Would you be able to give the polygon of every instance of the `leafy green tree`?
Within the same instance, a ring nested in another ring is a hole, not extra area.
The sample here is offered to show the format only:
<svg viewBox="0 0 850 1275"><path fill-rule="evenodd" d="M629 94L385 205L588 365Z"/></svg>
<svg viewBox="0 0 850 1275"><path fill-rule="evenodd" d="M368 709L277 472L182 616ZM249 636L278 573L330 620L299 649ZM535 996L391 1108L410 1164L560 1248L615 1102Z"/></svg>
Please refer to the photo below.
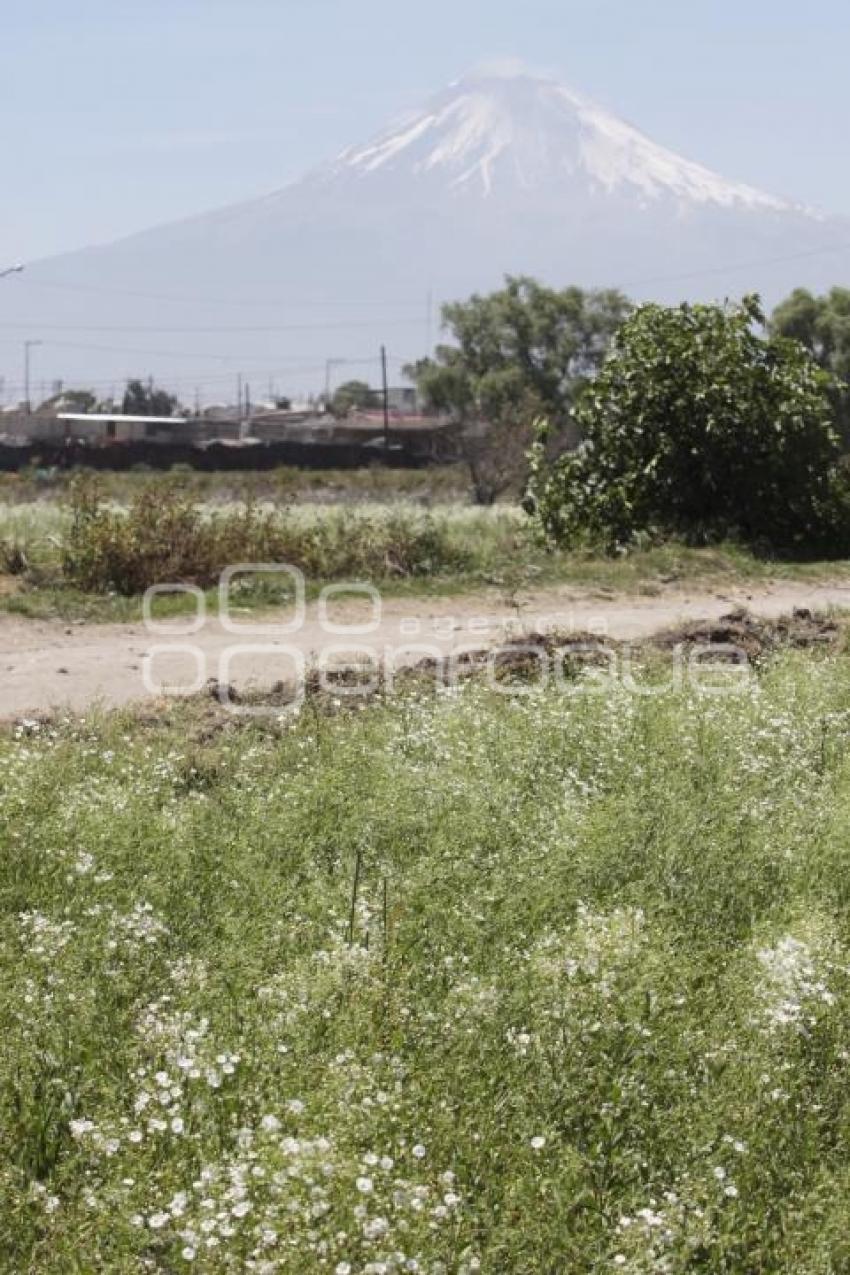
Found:
<svg viewBox="0 0 850 1275"><path fill-rule="evenodd" d="M448 414L456 420L482 419L493 422L517 413L545 413L555 429L568 424L571 405L579 388L601 365L613 336L631 310L631 303L617 291L584 291L576 287L554 290L525 277L508 277L502 290L442 307L443 325L450 331L455 343L438 347L434 358L422 360L409 369L428 409Z"/></svg>
<svg viewBox="0 0 850 1275"><path fill-rule="evenodd" d="M86 413L91 411L95 408L97 401L96 395L93 391L85 389L72 389L64 391L62 396L71 408L76 411Z"/></svg>
<svg viewBox="0 0 850 1275"><path fill-rule="evenodd" d="M824 369L846 382L850 382L850 289L835 287L828 294L817 297L805 289L797 289L775 309L771 317L770 328L774 334L798 340Z"/></svg>
<svg viewBox="0 0 850 1275"><path fill-rule="evenodd" d="M442 320L454 341L438 347L434 358L423 359L405 371L415 381L426 410L447 416L455 427L455 447L469 467L476 499L487 504L511 484L524 483L532 420L545 413L557 435L554 446L569 444L570 409L581 387L598 370L612 338L630 311L631 303L617 291L586 292L576 287L554 290L525 277L507 277L504 288L487 296L474 295L467 301L444 305Z"/></svg>
<svg viewBox="0 0 850 1275"><path fill-rule="evenodd" d="M797 289L773 311L770 324L773 333L799 341L810 353L820 366L834 375L836 379L832 392L832 401L845 449L850 447L850 289L835 287L826 295L816 296L804 289Z"/></svg>
<svg viewBox="0 0 850 1275"><path fill-rule="evenodd" d="M738 306L640 306L624 325L603 368L578 405L574 415L584 440L577 452L548 462L541 440L533 451L529 503L547 537L564 545L586 537L602 538L610 547L627 544L640 534L674 533L698 542L728 535L786 551L846 550L848 535L848 504L837 468L840 450L827 395L831 380L799 342L763 333L764 318L758 297L747 297Z"/></svg>
<svg viewBox="0 0 850 1275"><path fill-rule="evenodd" d="M55 409L84 413L92 411L96 407L97 397L93 391L85 389L64 389L53 395L39 406L39 411Z"/></svg>
<svg viewBox="0 0 850 1275"><path fill-rule="evenodd" d="M338 418L343 418L354 410L365 410L375 404L375 393L367 383L359 380L353 380L344 383L337 388L331 400L330 409L333 415Z"/></svg>
<svg viewBox="0 0 850 1275"><path fill-rule="evenodd" d="M155 386L151 378L146 383L138 379L130 379L127 384L123 399L122 411L127 415L167 417L179 413L179 400L166 391Z"/></svg>

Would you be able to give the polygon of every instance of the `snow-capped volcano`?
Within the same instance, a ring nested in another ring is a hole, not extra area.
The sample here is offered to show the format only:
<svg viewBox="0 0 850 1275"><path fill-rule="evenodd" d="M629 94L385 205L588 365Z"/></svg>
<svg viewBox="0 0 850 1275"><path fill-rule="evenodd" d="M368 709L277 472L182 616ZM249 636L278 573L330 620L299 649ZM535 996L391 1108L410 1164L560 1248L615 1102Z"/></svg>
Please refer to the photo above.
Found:
<svg viewBox="0 0 850 1275"><path fill-rule="evenodd" d="M238 370L257 382L296 391L323 383L326 359L372 359L383 342L400 361L426 353L437 331L431 317L438 303L499 286L505 274L531 274L553 285L619 287L635 297L669 301L761 291L769 305L799 284L819 288L847 282L850 226L712 171L665 148L587 98L548 76L481 72L464 77L374 137L270 195L36 264L0 289L0 372L12 386L19 378L1 356L27 338L38 339L36 362L45 377L103 384L149 373L179 389L198 386L203 397L230 393ZM349 374L374 375L366 361Z"/></svg>
<svg viewBox="0 0 850 1275"><path fill-rule="evenodd" d="M350 170L367 176L383 169L418 178L437 177L452 189L469 185L490 196L513 185L527 190L583 182L602 192L622 191L645 203L665 197L698 204L792 212L794 205L742 183L733 182L658 145L635 128L572 89L553 80L527 75L480 75L458 81L418 111L410 114L365 145L346 149L331 170L337 177Z"/></svg>

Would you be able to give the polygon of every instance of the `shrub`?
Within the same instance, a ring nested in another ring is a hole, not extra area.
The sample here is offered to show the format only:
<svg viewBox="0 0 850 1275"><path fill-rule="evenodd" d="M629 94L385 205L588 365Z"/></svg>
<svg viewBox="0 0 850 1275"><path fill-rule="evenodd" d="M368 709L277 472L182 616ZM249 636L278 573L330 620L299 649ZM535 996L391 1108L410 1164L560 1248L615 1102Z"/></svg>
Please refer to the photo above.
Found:
<svg viewBox="0 0 850 1275"><path fill-rule="evenodd" d="M583 439L577 451L549 463L544 452L545 426L532 453L529 503L547 537L562 545L590 536L615 547L655 532L680 534L693 543L731 537L785 551L847 552L850 500L838 465L839 441L833 426L829 398L830 379L798 342L780 337L765 337L756 329L765 322L757 297L748 297L738 306L642 306L626 321L602 370L583 397L574 414Z"/></svg>
<svg viewBox="0 0 850 1275"><path fill-rule="evenodd" d="M84 590L134 595L157 583L188 582L206 586L214 584L225 566L242 562L271 562L296 566L313 578L365 574L376 577L421 575L469 565L469 550L454 539L446 522L425 513L397 510L376 517L343 510L312 521L291 512L262 509L253 503L208 512L199 506L185 487L162 481L146 486L126 509L105 503L97 485L83 479L71 489L72 521L63 546L63 571L67 581Z"/></svg>
<svg viewBox="0 0 850 1275"><path fill-rule="evenodd" d="M225 543L238 543L241 548L257 538L259 527L254 509L213 522L205 519L190 497L177 487L155 484L145 487L126 512L104 503L96 485L83 479L72 490L72 524L64 544L63 569L67 578L80 588L94 592L112 590L129 595L141 592L151 584L176 581L211 583L217 573L216 564Z"/></svg>

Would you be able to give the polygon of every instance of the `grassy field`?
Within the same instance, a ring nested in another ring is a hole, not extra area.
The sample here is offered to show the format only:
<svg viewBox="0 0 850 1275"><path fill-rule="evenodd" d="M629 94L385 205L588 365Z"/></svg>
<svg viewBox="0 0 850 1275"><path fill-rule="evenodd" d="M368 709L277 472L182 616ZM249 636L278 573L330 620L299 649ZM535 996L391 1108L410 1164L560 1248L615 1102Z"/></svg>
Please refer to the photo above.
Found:
<svg viewBox="0 0 850 1275"><path fill-rule="evenodd" d="M776 562L730 544L701 549L678 544L650 545L613 559L591 551L549 551L535 541L529 521L518 507L506 504L484 509L459 502L424 506L397 494L385 503L301 503L287 507L268 500L257 507L262 513L273 512L280 526L273 560L290 562L304 569L312 595L330 580L366 578L380 585L385 595L446 595L494 588L507 597L536 586L566 584L598 592L617 591L651 594L670 584L702 588L779 579L836 579L850 571L848 562ZM0 610L24 616L98 621L139 620L142 600L110 589L82 589L63 572L63 550L67 544L72 515L68 503L58 498L0 503ZM225 501L218 497L199 504L205 517L214 523L245 507L238 501ZM241 605L263 607L282 601L269 582L243 594ZM187 606L186 599L160 598L154 610L162 615ZM218 607L215 588L206 595L212 612Z"/></svg>
<svg viewBox="0 0 850 1275"><path fill-rule="evenodd" d="M463 465L443 465L414 470L394 469L377 464L352 470L310 470L283 466L265 471L198 471L179 465L160 473L141 467L131 471L98 471L98 481L108 499L127 504L150 482L179 482L190 489L197 500L216 503L250 499L269 500L279 503L301 503L344 504L366 502L392 503L402 501L428 506L435 503L468 501L471 483ZM0 502L7 504L65 500L82 470L31 469L15 473L0 472Z"/></svg>
<svg viewBox="0 0 850 1275"><path fill-rule="evenodd" d="M709 694L690 684L650 696L578 682L507 697L474 681L452 695L421 690L351 712L309 705L292 721L246 724L220 717L212 702L15 728L2 739L0 992L0 1261L8 1272L240 1271L377 1275L382 1273L759 1272L819 1275L850 1270L850 764L850 661L845 653L790 652L762 665L730 695Z"/></svg>

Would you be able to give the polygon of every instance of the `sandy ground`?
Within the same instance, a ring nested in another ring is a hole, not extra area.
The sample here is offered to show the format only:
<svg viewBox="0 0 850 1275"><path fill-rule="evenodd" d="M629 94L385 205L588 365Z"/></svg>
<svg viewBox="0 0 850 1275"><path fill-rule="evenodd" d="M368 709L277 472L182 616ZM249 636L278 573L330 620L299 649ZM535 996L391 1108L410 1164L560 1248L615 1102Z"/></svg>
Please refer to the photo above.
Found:
<svg viewBox="0 0 850 1275"><path fill-rule="evenodd" d="M652 597L594 595L564 588L542 590L522 596L520 606L509 606L497 593L417 601L395 599L379 605L366 599L330 602L323 617L317 604L309 605L297 626L290 612L232 615L235 631L228 631L218 617L207 619L198 633L186 634L191 620L160 622L153 631L142 625L88 625L0 618L0 719L18 718L59 709L84 710L96 704L112 706L198 690L212 678L239 690L295 680L301 667L320 661L370 660L398 667L435 655L498 644L507 634L550 628L628 641L692 620L714 620L740 605L765 618L774 618L798 607L850 609L850 582L809 585L797 582L718 592L681 591L674 588ZM350 626L351 632L335 632L330 626ZM264 624L269 632L250 631Z"/></svg>

